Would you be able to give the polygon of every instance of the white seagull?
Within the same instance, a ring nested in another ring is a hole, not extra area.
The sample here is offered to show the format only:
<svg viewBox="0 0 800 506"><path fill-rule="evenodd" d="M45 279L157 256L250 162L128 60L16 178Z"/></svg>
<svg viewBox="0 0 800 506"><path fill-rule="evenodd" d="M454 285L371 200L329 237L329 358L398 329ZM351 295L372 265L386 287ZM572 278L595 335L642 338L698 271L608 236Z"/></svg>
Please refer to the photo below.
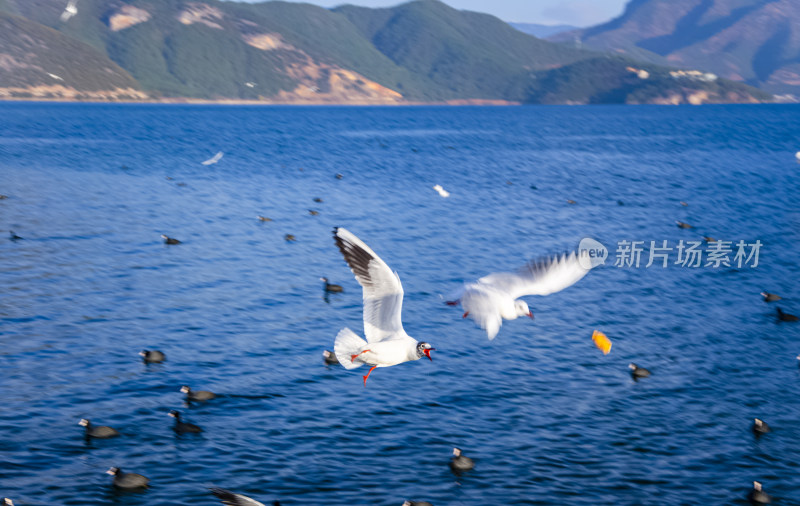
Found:
<svg viewBox="0 0 800 506"><path fill-rule="evenodd" d="M433 189L437 191L441 197L446 198L450 196L450 193L443 188L442 186L437 184L433 186Z"/></svg>
<svg viewBox="0 0 800 506"><path fill-rule="evenodd" d="M587 274L592 267L588 259L588 252L583 251L587 257L583 263L575 252L529 262L515 272L492 273L479 279L475 282L465 284L455 299L447 302L448 305L461 305L464 310L463 318L470 316L482 329L486 330L489 340L495 339L503 320L513 320L520 316L534 317L526 302L518 298L527 295L546 295L560 291L574 284Z"/></svg>
<svg viewBox="0 0 800 506"><path fill-rule="evenodd" d="M70 18L78 13L77 6L77 0L69 0L68 3L60 17L61 21L64 22L68 21Z"/></svg>
<svg viewBox="0 0 800 506"><path fill-rule="evenodd" d="M202 165L209 165L217 163L223 156L224 154L223 152L219 151L211 158L202 162L201 161Z"/></svg>
<svg viewBox="0 0 800 506"><path fill-rule="evenodd" d="M435 350L428 342L419 342L404 331L401 319L403 289L399 278L377 254L358 238L346 229L339 227L334 229L334 240L363 290L363 318L366 341L347 328L342 329L335 338L334 351L341 364L349 370L365 364L372 366L364 378L364 386L370 374L376 367L388 367L427 356L431 360L430 351Z"/></svg>

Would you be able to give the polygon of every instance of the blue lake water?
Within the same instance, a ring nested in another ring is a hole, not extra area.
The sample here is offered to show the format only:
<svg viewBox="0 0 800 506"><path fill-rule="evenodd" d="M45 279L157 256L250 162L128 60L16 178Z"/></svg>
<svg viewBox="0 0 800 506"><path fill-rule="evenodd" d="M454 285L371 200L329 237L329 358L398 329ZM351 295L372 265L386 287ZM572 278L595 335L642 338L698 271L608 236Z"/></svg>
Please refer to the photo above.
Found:
<svg viewBox="0 0 800 506"><path fill-rule="evenodd" d="M0 492L20 505L218 505L206 488L221 486L269 503L316 505L399 505L408 498L443 505L578 504L743 504L754 479L783 504L800 504L800 323L778 322L775 307L758 296L762 289L780 294L784 310L800 315L800 179L794 153L800 149L800 107L787 105L675 107L253 107L0 104L0 193L9 197L0 201ZM364 388L364 371L323 366L321 354L345 325L362 334L360 289L332 240L332 227L344 226L367 242L400 276L406 290L403 317L408 334L435 345L434 358L375 370ZM610 249L611 259L568 290L545 297L526 297L536 316L505 323L494 341L443 300L464 281L520 266L529 259L574 248L583 237L594 237ZM674 264L645 268L650 241L703 241L702 236L761 245L757 265L688 268ZM105 471L112 465L150 477L152 488L142 493L116 493ZM640 268L613 266L618 241L646 241ZM120 429L119 438L84 442L80 418ZM475 470L457 478L447 466L454 445L476 460ZM186 407L179 389L184 384L220 394L214 401ZM168 410L179 409L205 433L177 437ZM145 348L165 351L167 363L145 366L136 353ZM593 329L602 330L614 344L605 357L591 342ZM764 419L774 430L757 441L749 430L755 416ZM626 366L632 361L651 370L653 376L634 383ZM323 299L321 275L346 290ZM175 247L162 244L161 233L184 241ZM443 199L431 187L437 183L452 194ZM221 150L219 164L199 164ZM8 240L8 229L25 239ZM697 228L679 229L677 219Z"/></svg>

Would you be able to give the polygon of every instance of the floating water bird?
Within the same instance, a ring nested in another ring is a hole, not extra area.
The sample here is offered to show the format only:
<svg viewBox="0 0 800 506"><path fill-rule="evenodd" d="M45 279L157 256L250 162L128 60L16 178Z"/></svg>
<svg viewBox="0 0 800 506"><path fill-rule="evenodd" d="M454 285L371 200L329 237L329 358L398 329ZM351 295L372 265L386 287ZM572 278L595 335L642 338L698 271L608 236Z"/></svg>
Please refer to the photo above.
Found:
<svg viewBox="0 0 800 506"><path fill-rule="evenodd" d="M760 419L755 418L753 424L751 428L752 432L757 436L760 436L765 434L771 432L770 426L765 422Z"/></svg>
<svg viewBox="0 0 800 506"><path fill-rule="evenodd" d="M143 359L144 363L160 363L166 360L165 354L163 352L156 350L144 350L138 353Z"/></svg>
<svg viewBox="0 0 800 506"><path fill-rule="evenodd" d="M175 423L172 429L177 433L197 433L204 432L202 428L194 424L182 421L180 412L176 410L172 410L167 414L175 419Z"/></svg>
<svg viewBox="0 0 800 506"><path fill-rule="evenodd" d="M446 198L450 196L450 194L448 191L444 190L442 186L437 184L433 186L433 189L437 191L441 197Z"/></svg>
<svg viewBox="0 0 800 506"><path fill-rule="evenodd" d="M795 153L795 157L799 164L800 162L800 151L799 151Z"/></svg>
<svg viewBox="0 0 800 506"><path fill-rule="evenodd" d="M258 219L263 222L269 222L273 221L272 219L261 215L257 215Z"/></svg>
<svg viewBox="0 0 800 506"><path fill-rule="evenodd" d="M112 467L105 473L114 476L113 485L119 488L127 489L146 488L150 480L141 474L131 473L126 473L116 467Z"/></svg>
<svg viewBox="0 0 800 506"><path fill-rule="evenodd" d="M716 242L718 241L714 238L709 236L703 236L703 239L708 243Z"/></svg>
<svg viewBox="0 0 800 506"><path fill-rule="evenodd" d="M179 391L186 394L186 400L190 402L193 401L204 401L214 399L217 395L210 391L193 391L189 386L183 385Z"/></svg>
<svg viewBox="0 0 800 506"><path fill-rule="evenodd" d="M216 163L224 156L224 152L218 151L213 157L202 162L200 163L203 165L207 165L205 166L211 165Z"/></svg>
<svg viewBox="0 0 800 506"><path fill-rule="evenodd" d="M680 201L680 205L684 206L684 207L688 206L688 203L684 201Z"/></svg>
<svg viewBox="0 0 800 506"><path fill-rule="evenodd" d="M612 346L612 343L605 334L597 330L595 330L592 335L592 339L596 347L602 351L604 355L608 354Z"/></svg>
<svg viewBox="0 0 800 506"><path fill-rule="evenodd" d="M452 471L457 474L466 471L470 470L474 468L474 461L470 458L462 455L462 451L458 448L453 448L453 456L450 461L449 465Z"/></svg>
<svg viewBox="0 0 800 506"><path fill-rule="evenodd" d="M290 234L285 234L284 239L288 242L292 242L296 241L296 237L294 235Z"/></svg>
<svg viewBox="0 0 800 506"><path fill-rule="evenodd" d="M764 299L765 302L770 302L777 301L782 299L782 297L776 294L770 293L765 291L760 293Z"/></svg>
<svg viewBox="0 0 800 506"><path fill-rule="evenodd" d="M432 503L425 501L413 501L405 500L402 506L433 506Z"/></svg>
<svg viewBox="0 0 800 506"><path fill-rule="evenodd" d="M14 506L14 504L12 500L8 498L3 498L3 503L2 501L3 506Z"/></svg>
<svg viewBox="0 0 800 506"><path fill-rule="evenodd" d="M335 175L336 179L340 179L339 180L343 179L343 175L340 173L338 173Z"/></svg>
<svg viewBox="0 0 800 506"><path fill-rule="evenodd" d="M67 5L61 15L59 19L63 22L67 21L72 17L78 13L76 4L76 0L69 0Z"/></svg>
<svg viewBox="0 0 800 506"><path fill-rule="evenodd" d="M309 210L309 214L313 216L315 216L319 215L319 212L315 210Z"/></svg>
<svg viewBox="0 0 800 506"><path fill-rule="evenodd" d="M340 363L338 359L334 353L328 350L324 350L323 353L323 359L326 365L336 365Z"/></svg>
<svg viewBox="0 0 800 506"><path fill-rule="evenodd" d="M220 488L210 488L211 493L221 500L221 502L227 506L265 506L264 504L246 496L234 493L228 490ZM276 500L271 504L274 506L280 506L280 502Z"/></svg>
<svg viewBox="0 0 800 506"><path fill-rule="evenodd" d="M318 197L315 197L313 200L314 202L321 203L323 202L323 199Z"/></svg>
<svg viewBox="0 0 800 506"><path fill-rule="evenodd" d="M18 235L12 230L13 231L9 231L10 233L10 240L12 241L16 241L24 239L22 237Z"/></svg>
<svg viewBox="0 0 800 506"><path fill-rule="evenodd" d="M567 199L567 203L570 204L574 204L578 203L576 201L571 199Z"/></svg>
<svg viewBox="0 0 800 506"><path fill-rule="evenodd" d="M503 320L513 320L520 316L534 317L526 302L518 298L528 295L539 295L543 296L560 291L574 284L586 275L591 268L574 253L566 254L529 262L515 272L505 272L493 273L483 277L474 282L465 284L456 298L447 302L448 305L461 305L464 310L463 318L470 317L485 331L491 341L498 333Z"/></svg>
<svg viewBox="0 0 800 506"><path fill-rule="evenodd" d="M336 244L363 289L363 318L366 341L347 328L342 329L336 337L334 347L335 354L342 365L349 370L365 364L372 366L363 378L365 387L370 374L376 367L388 367L408 361L415 361L426 355L432 362L430 352L435 349L427 342L419 342L407 334L403 328L401 318L402 303L404 292L398 275L372 250L362 241L346 229L340 227L333 230Z"/></svg>
<svg viewBox="0 0 800 506"><path fill-rule="evenodd" d="M771 496L762 490L762 484L757 481L753 481L753 487L748 494L747 498L751 505L757 505L768 504L772 502Z"/></svg>
<svg viewBox="0 0 800 506"><path fill-rule="evenodd" d="M797 316L783 312L783 310L779 307L777 308L778 316L779 320L781 321L792 322L800 320Z"/></svg>
<svg viewBox="0 0 800 506"><path fill-rule="evenodd" d="M164 239L164 243L170 245L174 245L181 244L181 241L177 239L168 236L164 234L160 236Z"/></svg>
<svg viewBox="0 0 800 506"><path fill-rule="evenodd" d="M694 228L693 226L687 223L681 221L677 221L676 219L676 223L679 228L686 229L690 229Z"/></svg>
<svg viewBox="0 0 800 506"><path fill-rule="evenodd" d="M641 378L647 377L651 375L651 372L647 369L639 366L631 362L628 367L631 371L631 374L635 381Z"/></svg>
<svg viewBox="0 0 800 506"><path fill-rule="evenodd" d="M111 427L107 426L93 426L89 419L80 419L79 425L85 427L85 438L95 438L104 439L119 436L119 432Z"/></svg>
<svg viewBox="0 0 800 506"><path fill-rule="evenodd" d="M0 200L4 200L10 198L7 195L1 194L0 195Z"/></svg>
<svg viewBox="0 0 800 506"><path fill-rule="evenodd" d="M319 279L321 280L325 283L324 288L326 292L332 292L336 293L343 292L343 287L337 284L330 284L328 278L324 277L323 277Z"/></svg>

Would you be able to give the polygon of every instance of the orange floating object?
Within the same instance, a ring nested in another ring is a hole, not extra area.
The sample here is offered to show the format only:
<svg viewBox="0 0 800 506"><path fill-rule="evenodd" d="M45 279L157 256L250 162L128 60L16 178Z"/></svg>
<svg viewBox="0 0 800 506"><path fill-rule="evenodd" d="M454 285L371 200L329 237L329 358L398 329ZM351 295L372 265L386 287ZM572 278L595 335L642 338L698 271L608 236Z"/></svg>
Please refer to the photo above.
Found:
<svg viewBox="0 0 800 506"><path fill-rule="evenodd" d="M602 351L604 355L609 353L612 346L612 342L602 332L595 330L592 335L592 339L595 345Z"/></svg>

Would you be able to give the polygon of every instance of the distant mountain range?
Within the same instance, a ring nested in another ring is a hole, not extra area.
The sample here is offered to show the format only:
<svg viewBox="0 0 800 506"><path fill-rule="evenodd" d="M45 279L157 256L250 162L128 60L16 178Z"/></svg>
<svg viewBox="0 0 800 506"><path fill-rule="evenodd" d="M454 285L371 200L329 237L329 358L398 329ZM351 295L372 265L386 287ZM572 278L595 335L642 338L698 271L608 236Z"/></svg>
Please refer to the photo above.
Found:
<svg viewBox="0 0 800 506"><path fill-rule="evenodd" d="M580 28L570 25L547 25L531 23L515 23L513 22L509 25L522 32L540 38L547 38L563 32L578 30Z"/></svg>
<svg viewBox="0 0 800 506"><path fill-rule="evenodd" d="M722 77L749 84L774 93L790 93L800 96L800 0L631 0L620 17L594 27L556 34L549 40L572 43L579 41L582 46L605 51L613 51L646 61L683 68L692 68L714 73Z"/></svg>
<svg viewBox="0 0 800 506"><path fill-rule="evenodd" d="M665 66L638 61L626 55L611 55L568 44L556 44L523 33L491 15L455 10L436 0L419 0L380 10L345 5L331 10L307 4L274 1L255 4L201 0L77 0L76 13L65 11L66 0L0 0L0 98L38 98L119 100L164 99L243 100L273 103L352 103L375 104L412 103L662 103L751 102L770 100L770 95L757 89L700 72L679 74Z"/></svg>

